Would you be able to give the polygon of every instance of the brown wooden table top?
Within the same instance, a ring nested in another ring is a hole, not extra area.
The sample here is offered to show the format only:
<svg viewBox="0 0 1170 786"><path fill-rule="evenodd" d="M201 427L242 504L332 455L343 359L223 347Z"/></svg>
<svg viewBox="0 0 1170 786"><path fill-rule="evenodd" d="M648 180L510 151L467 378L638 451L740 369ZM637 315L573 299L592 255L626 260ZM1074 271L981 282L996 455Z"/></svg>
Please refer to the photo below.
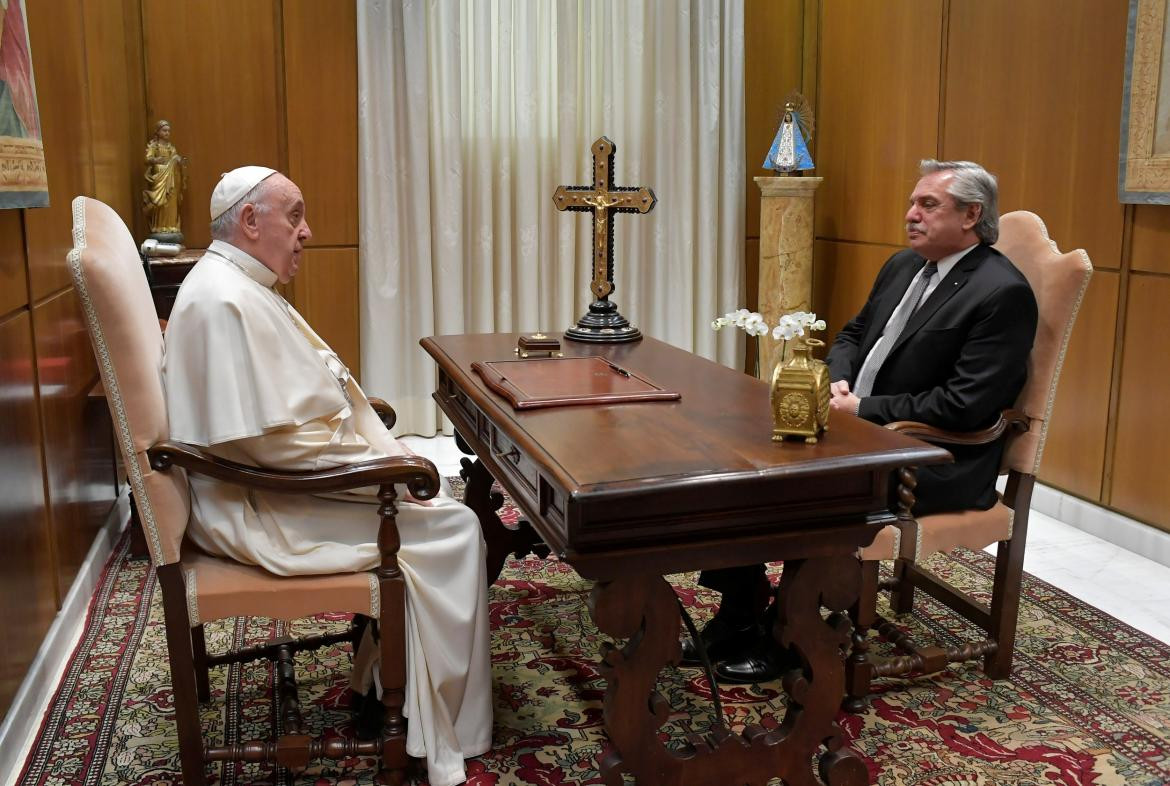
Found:
<svg viewBox="0 0 1170 786"><path fill-rule="evenodd" d="M422 345L479 406L491 410L493 421L532 456L544 455L567 490L600 490L715 476L790 477L829 473L842 468L893 469L901 466L940 463L950 459L945 450L890 431L856 417L833 412L829 429L815 446L800 441L772 442L769 386L762 381L651 338L625 345L595 345L563 341L565 357L597 355L682 394L678 401L563 407L523 412L514 410L504 398L491 391L470 367L473 361L513 359L517 334L472 334L422 339Z"/></svg>
<svg viewBox="0 0 1170 786"><path fill-rule="evenodd" d="M867 514L885 515L888 471L904 466L950 461L947 451L848 415L835 414L819 443L773 442L768 384L653 339L622 345L595 345L566 341L562 346L566 356L599 355L682 396L679 400L565 407L517 411L471 370L472 362L511 359L517 334L476 334L427 338L420 341L451 383L435 394L438 401L495 476L508 487L546 543L580 565L585 553L632 557L644 549L684 546L692 553L673 553L670 564L706 567L750 561L760 548L771 554L793 553L778 534L859 525ZM706 545L719 548L719 557L702 552ZM877 530L866 528L865 544ZM474 407L459 402L464 395Z"/></svg>

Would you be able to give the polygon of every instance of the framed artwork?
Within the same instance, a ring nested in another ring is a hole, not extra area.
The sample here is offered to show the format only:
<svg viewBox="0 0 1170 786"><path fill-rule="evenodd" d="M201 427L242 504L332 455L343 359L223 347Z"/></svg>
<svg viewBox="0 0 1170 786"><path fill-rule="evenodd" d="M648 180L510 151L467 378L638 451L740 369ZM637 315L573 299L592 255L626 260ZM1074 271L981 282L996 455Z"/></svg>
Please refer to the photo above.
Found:
<svg viewBox="0 0 1170 786"><path fill-rule="evenodd" d="M45 207L49 202L48 186L27 27L24 0L0 0L0 208Z"/></svg>

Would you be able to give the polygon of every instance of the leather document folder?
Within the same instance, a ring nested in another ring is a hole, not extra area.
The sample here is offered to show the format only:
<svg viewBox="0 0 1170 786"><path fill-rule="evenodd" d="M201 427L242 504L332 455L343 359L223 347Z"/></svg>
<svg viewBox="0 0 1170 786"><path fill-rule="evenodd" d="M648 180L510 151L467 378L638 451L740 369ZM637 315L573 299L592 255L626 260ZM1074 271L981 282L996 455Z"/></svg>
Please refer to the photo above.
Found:
<svg viewBox="0 0 1170 786"><path fill-rule="evenodd" d="M473 362L470 367L482 377L488 387L508 400L515 409L522 410L557 406L609 404L680 399L680 393L666 390L638 373L618 366L601 357L545 358L501 361Z"/></svg>

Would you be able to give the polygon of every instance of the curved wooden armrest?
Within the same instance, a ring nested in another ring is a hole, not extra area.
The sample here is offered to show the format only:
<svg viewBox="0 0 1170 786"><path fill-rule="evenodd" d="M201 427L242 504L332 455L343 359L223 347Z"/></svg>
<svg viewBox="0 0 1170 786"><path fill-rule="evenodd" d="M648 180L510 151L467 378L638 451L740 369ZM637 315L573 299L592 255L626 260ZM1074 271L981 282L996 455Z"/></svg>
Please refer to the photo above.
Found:
<svg viewBox="0 0 1170 786"><path fill-rule="evenodd" d="M927 424L913 421L899 421L887 424L886 428L933 443L957 445L978 445L994 442L1010 429L1023 432L1029 430L1029 419L1023 412L1012 409L1003 411L995 424L983 430L968 432L958 432L943 430Z"/></svg>
<svg viewBox="0 0 1170 786"><path fill-rule="evenodd" d="M396 413L390 404L381 398L373 397L367 397L371 406L382 421L387 430L391 429L394 425L396 421Z"/></svg>
<svg viewBox="0 0 1170 786"><path fill-rule="evenodd" d="M177 465L191 472L234 484L273 492L302 494L344 491L373 485L404 484L417 500L432 499L439 491L439 478L437 470L431 460L415 455L396 456L317 471L291 471L260 469L211 456L195 446L186 443L163 441L147 450L152 468L163 472Z"/></svg>

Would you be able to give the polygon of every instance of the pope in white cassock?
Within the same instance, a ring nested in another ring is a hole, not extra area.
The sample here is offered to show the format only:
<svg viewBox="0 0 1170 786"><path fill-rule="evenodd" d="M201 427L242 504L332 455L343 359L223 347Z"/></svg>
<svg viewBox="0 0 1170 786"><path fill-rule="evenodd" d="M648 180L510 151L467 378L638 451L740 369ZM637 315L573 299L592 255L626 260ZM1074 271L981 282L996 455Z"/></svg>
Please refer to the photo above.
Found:
<svg viewBox="0 0 1170 786"><path fill-rule="evenodd" d="M165 334L164 379L172 438L203 446L224 459L266 468L316 470L410 452L389 434L340 359L272 286L295 276L302 247L311 237L301 192L293 182L268 167L242 167L224 175L211 196L212 244L182 283ZM485 753L491 746L492 706L484 543L475 514L443 491L428 504L405 498L397 518L401 540L399 557L407 589L407 671L405 711L408 721L407 752L426 761L432 786L447 786L465 781L464 758ZM200 548L284 575L370 570L380 564L376 489L324 496L299 496L253 491L191 475L192 510L187 534ZM364 694L377 671L368 664L355 670L353 688Z"/></svg>

